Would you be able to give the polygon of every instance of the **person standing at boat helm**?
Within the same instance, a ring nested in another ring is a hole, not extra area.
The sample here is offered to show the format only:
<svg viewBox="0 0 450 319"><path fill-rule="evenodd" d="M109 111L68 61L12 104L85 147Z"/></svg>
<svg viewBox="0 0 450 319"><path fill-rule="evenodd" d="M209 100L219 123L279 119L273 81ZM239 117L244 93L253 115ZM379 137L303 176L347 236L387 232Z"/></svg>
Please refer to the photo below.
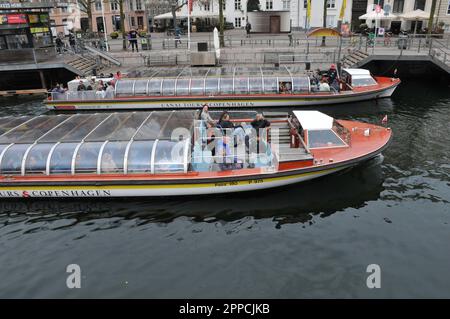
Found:
<svg viewBox="0 0 450 319"><path fill-rule="evenodd" d="M335 64L331 64L330 69L328 71L328 82L330 85L335 81L338 76Z"/></svg>

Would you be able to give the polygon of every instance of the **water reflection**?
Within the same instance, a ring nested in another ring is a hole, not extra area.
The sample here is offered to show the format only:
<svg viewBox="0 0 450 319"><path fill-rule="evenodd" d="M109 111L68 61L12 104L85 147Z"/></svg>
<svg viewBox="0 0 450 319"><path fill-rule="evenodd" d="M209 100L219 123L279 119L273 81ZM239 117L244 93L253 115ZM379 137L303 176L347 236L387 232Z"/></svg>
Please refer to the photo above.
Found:
<svg viewBox="0 0 450 319"><path fill-rule="evenodd" d="M338 211L351 207L356 208L362 207L369 201L378 199L383 189L382 157L381 156L356 168L320 179L283 188L257 192L196 197L142 199L142 198L123 199L73 200L8 200L0 202L0 226L16 222L37 223L59 221L64 219L73 221L69 223L62 223L64 227L70 227L76 224L99 219L116 218L128 220L136 219L140 225L147 223L169 223L181 216L189 217L196 222L236 221L250 216L256 219L272 218L278 228L287 223L310 223L314 216L327 217Z"/></svg>

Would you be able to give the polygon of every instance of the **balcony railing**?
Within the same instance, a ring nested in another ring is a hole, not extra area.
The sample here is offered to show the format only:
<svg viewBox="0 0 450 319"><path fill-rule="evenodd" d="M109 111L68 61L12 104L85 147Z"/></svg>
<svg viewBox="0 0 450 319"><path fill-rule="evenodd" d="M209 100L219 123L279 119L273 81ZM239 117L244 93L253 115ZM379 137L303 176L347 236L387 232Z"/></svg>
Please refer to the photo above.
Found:
<svg viewBox="0 0 450 319"><path fill-rule="evenodd" d="M56 55L56 51L54 45L49 47L41 48L32 48L9 50L0 50L0 64L19 64L32 63L36 64L38 63L47 62L55 59Z"/></svg>

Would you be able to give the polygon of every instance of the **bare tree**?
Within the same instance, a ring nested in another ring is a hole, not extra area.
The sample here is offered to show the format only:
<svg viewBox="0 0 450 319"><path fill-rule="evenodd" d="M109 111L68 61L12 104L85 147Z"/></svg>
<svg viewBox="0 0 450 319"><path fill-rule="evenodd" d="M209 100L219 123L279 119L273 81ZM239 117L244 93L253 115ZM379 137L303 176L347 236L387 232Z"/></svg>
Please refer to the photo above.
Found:
<svg viewBox="0 0 450 319"><path fill-rule="evenodd" d="M220 47L225 47L224 34L224 24L223 5L223 1L227 1L225 0L219 0L219 34L220 34L219 38Z"/></svg>
<svg viewBox="0 0 450 319"><path fill-rule="evenodd" d="M92 26L92 6L95 2L95 0L78 0L78 6L81 12L86 13L86 14L88 18L88 31L91 32L93 31Z"/></svg>
<svg viewBox="0 0 450 319"><path fill-rule="evenodd" d="M125 0L104 0L106 4L107 2L111 3L114 3L118 5L120 14L120 30L122 35L123 45L123 50L127 50L127 45L125 31L125 21L124 4Z"/></svg>
<svg viewBox="0 0 450 319"><path fill-rule="evenodd" d="M431 35L433 27L433 24L434 18L437 2L437 0L433 0L431 5L430 16L428 22L428 35Z"/></svg>
<svg viewBox="0 0 450 319"><path fill-rule="evenodd" d="M326 22L327 14L327 8L328 0L324 0L323 17L323 27L326 28L327 26ZM325 40L326 39L324 35L322 38L321 46L325 46L326 45Z"/></svg>

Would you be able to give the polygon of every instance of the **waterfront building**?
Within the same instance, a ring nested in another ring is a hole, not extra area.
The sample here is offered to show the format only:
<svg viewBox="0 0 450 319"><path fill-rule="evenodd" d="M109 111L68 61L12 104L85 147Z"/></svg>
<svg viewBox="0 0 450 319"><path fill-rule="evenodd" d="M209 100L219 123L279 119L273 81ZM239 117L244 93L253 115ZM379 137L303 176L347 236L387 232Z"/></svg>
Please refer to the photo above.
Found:
<svg viewBox="0 0 450 319"><path fill-rule="evenodd" d="M427 27L428 20L420 20L416 21L406 20L402 18L403 14L419 9L424 11L430 13L433 0L367 0L367 8L366 12L370 12L374 10L374 5L378 4L383 8L387 5L391 8L391 12L398 17L391 20L385 20L381 21L381 26L394 31L398 31L403 30L411 32L415 29L415 25L417 22L417 31ZM446 32L450 31L450 0L438 0L436 5L434 25L435 26L441 22L445 25L443 27ZM369 27L374 26L375 21L366 21Z"/></svg>
<svg viewBox="0 0 450 319"><path fill-rule="evenodd" d="M39 3L0 2L0 50L25 50L37 48L52 46L53 42L50 26L49 5L39 2ZM0 55L5 59L7 56Z"/></svg>
<svg viewBox="0 0 450 319"><path fill-rule="evenodd" d="M234 28L245 28L248 17L255 15L261 18L270 15L279 16L281 26L280 31L286 30L282 24L288 24L290 30L301 30L323 26L323 8L324 2L315 0L311 2L311 13L309 18L307 18L307 0L262 0L256 1L256 5L259 9L252 12L248 12L248 0L224 0L223 4L224 8L224 16L227 23L233 24ZM194 2L191 16L195 19L209 19L213 18L217 19L219 14L219 1L215 0L205 1L205 0ZM337 27L342 4L345 0L328 0L327 10L326 27ZM347 0L342 21L350 23L352 12L352 0ZM171 19L171 12L167 12L158 16L159 19ZM179 11L181 17L187 17L187 8L181 8ZM264 31L255 30L252 24L252 32L262 32ZM279 28L275 28L271 30L276 30Z"/></svg>

